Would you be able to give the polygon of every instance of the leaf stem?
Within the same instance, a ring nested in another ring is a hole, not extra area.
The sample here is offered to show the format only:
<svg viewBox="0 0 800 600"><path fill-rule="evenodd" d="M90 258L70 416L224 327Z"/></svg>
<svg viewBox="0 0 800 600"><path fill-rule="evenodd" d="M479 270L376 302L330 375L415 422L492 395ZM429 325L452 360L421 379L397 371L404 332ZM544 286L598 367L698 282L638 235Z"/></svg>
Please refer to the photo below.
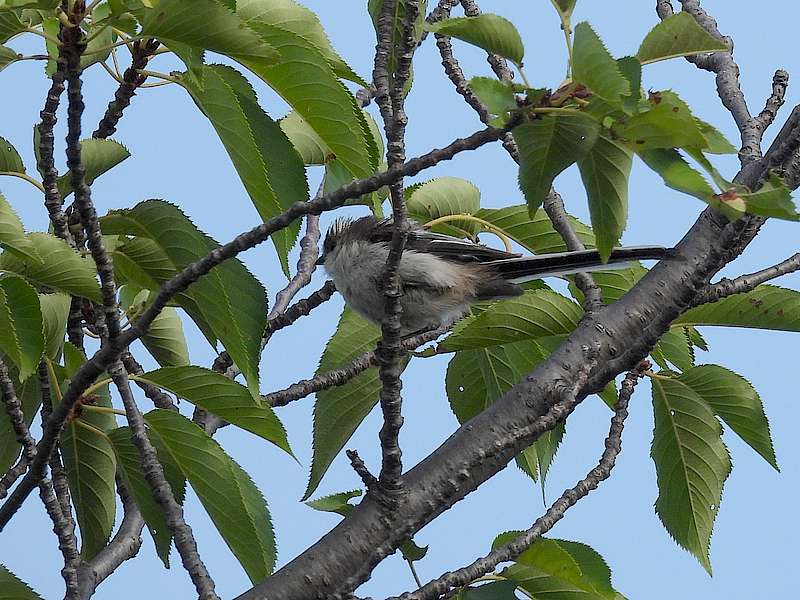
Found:
<svg viewBox="0 0 800 600"><path fill-rule="evenodd" d="M83 396L87 396L93 394L101 388L110 384L112 381L109 377L104 379L96 382L87 388L83 394Z"/></svg>
<svg viewBox="0 0 800 600"><path fill-rule="evenodd" d="M57 47L61 45L61 41L56 37L38 29L32 27L25 30L26 32L32 33L39 36L56 45Z"/></svg>
<svg viewBox="0 0 800 600"><path fill-rule="evenodd" d="M512 252L511 240L503 231L495 226L491 223L485 220L468 213L458 213L460 214L445 215L427 222L422 226L428 229L438 224L456 220L465 220L474 222L480 224L484 230L494 234L502 240L507 252Z"/></svg>
<svg viewBox="0 0 800 600"><path fill-rule="evenodd" d="M45 357L46 362L49 376L53 381L55 385L51 386L54 391L57 399L60 404L62 400L62 394L59 381L56 374L53 363L49 358Z"/></svg>
<svg viewBox="0 0 800 600"><path fill-rule="evenodd" d="M30 183L39 189L43 194L45 191L44 187L41 182L25 173L18 172L0 171L0 176L10 176L17 177Z"/></svg>
<svg viewBox="0 0 800 600"><path fill-rule="evenodd" d="M110 438L106 433L99 429L93 426L79 418L72 421L72 422L79 426L100 436L111 442Z"/></svg>
<svg viewBox="0 0 800 600"><path fill-rule="evenodd" d="M418 589L422 587L422 583L417 573L412 560L405 558L406 561L409 566L411 572L416 584Z"/></svg>
<svg viewBox="0 0 800 600"><path fill-rule="evenodd" d="M126 414L123 410L117 409L110 407L90 405L88 404L83 404L81 409L91 412L119 415L120 416L126 416Z"/></svg>
<svg viewBox="0 0 800 600"><path fill-rule="evenodd" d="M148 77L152 77L164 80L164 81L172 83L181 84L180 80L167 74L159 72L142 69L137 72Z"/></svg>

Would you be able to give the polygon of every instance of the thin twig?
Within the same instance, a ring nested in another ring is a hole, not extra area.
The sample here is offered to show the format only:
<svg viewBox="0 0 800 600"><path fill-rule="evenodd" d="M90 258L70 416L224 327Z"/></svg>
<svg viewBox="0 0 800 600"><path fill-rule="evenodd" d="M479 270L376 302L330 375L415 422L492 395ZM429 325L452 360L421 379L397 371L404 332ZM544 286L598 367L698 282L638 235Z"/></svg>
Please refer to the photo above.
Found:
<svg viewBox="0 0 800 600"><path fill-rule="evenodd" d="M82 365L72 379L63 399L48 422L38 446L37 456L28 472L0 509L0 529L1 531L44 475L44 468L69 413L85 389L132 343L146 334L153 321L170 300L212 269L226 260L265 241L273 233L286 227L301 215L318 214L341 206L346 200L375 191L401 177L412 176L427 168L449 159L461 152L472 150L499 139L519 122L513 121L504 129L489 127L464 138L460 138L443 148L433 150L421 156L362 180L356 180L314 201L295 203L285 212L239 235L229 242L189 265L162 286L149 307L115 341L104 346Z"/></svg>
<svg viewBox="0 0 800 600"><path fill-rule="evenodd" d="M800 270L800 252L775 265L753 273L740 276L733 279L723 278L717 283L712 285L699 297L695 301L694 306L714 302L735 294L747 293L753 290L759 285L781 276Z"/></svg>
<svg viewBox="0 0 800 600"><path fill-rule="evenodd" d="M369 368L378 365L378 359L375 351L368 351L358 356L344 366L318 375L311 379L301 380L282 390L270 393L262 396L262 401L274 407L285 406L291 402L322 390L342 385ZM406 351L415 349L421 345L437 338L447 331L446 327L423 333L401 341L401 350Z"/></svg>
<svg viewBox="0 0 800 600"><path fill-rule="evenodd" d="M346 454L352 467L361 480L369 492L377 490L378 480L368 469L356 450L347 449Z"/></svg>
<svg viewBox="0 0 800 600"><path fill-rule="evenodd" d="M487 53L487 61L498 78L504 82L512 82L514 75L513 71L509 68L506 60L499 55L492 53ZM461 0L461 4L466 15L472 17L480 15L481 12L475 0Z"/></svg>
<svg viewBox="0 0 800 600"><path fill-rule="evenodd" d="M581 480L573 487L565 491L532 526L509 542L493 550L488 554L467 566L445 574L414 591L387 600L434 600L454 588L466 585L494 570L501 563L514 560L565 516L566 511L599 486L600 483L609 477L621 448L621 438L630 398L638 380L649 367L649 363L644 362L635 370L630 372L623 381L608 435L605 441L605 448L597 465Z"/></svg>
<svg viewBox="0 0 800 600"><path fill-rule="evenodd" d="M320 238L319 215L307 215L305 233L300 242L300 255L298 259L296 272L287 286L276 295L275 303L267 319L273 319L284 312L291 301L299 291L309 283L316 268L316 261L319 256L318 242ZM323 193L321 186L317 198Z"/></svg>

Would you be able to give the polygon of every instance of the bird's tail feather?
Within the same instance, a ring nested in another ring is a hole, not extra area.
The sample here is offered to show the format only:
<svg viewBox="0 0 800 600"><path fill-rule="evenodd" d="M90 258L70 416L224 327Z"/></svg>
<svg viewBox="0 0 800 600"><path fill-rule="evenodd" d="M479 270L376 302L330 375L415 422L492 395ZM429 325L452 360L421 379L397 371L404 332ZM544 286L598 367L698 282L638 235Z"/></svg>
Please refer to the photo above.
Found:
<svg viewBox="0 0 800 600"><path fill-rule="evenodd" d="M634 260L659 260L669 256L671 250L658 246L614 248L607 262L602 264L598 250L574 251L500 260L487 263L504 279L513 283L520 283L544 277L569 275L581 272L607 271L628 268Z"/></svg>

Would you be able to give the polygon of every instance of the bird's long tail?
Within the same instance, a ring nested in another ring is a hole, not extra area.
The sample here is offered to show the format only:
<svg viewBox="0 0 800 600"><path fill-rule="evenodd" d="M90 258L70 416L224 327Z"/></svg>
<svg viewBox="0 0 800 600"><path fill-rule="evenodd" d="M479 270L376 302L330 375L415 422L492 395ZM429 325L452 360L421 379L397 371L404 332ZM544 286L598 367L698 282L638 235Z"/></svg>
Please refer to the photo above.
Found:
<svg viewBox="0 0 800 600"><path fill-rule="evenodd" d="M598 250L574 251L492 261L484 264L491 267L504 279L512 283L519 283L550 276L562 276L581 272L606 271L627 268L633 261L644 260L660 260L671 255L671 249L659 246L639 246L612 249L609 260L602 264Z"/></svg>

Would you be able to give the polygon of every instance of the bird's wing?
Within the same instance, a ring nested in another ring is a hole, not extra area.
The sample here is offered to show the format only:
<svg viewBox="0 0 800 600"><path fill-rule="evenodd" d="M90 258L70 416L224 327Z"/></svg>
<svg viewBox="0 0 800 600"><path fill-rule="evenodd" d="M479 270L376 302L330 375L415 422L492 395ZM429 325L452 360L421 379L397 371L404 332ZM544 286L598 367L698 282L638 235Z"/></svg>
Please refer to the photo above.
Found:
<svg viewBox="0 0 800 600"><path fill-rule="evenodd" d="M464 263L483 262L515 258L522 255L507 252L447 235L433 232L426 230L421 227L416 227L408 234L405 249L432 254L446 260ZM391 219L384 219L376 224L371 241L376 242L391 242L393 231L393 225Z"/></svg>

